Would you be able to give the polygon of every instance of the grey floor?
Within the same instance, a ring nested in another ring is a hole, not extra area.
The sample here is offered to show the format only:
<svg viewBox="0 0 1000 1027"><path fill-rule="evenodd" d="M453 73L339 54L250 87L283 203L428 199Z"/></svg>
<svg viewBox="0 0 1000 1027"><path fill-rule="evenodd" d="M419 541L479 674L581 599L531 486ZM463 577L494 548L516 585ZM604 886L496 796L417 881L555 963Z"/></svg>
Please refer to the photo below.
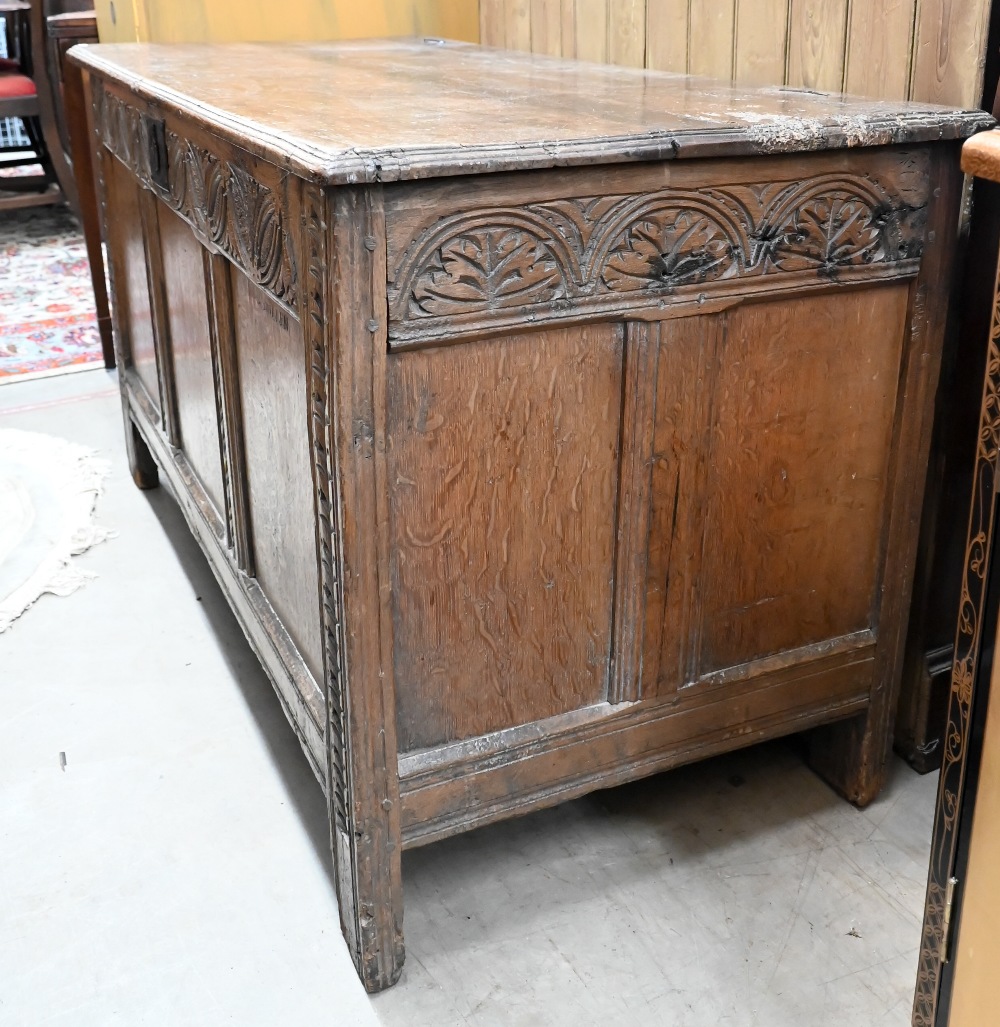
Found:
<svg viewBox="0 0 1000 1027"><path fill-rule="evenodd" d="M715 759L404 855L407 961L401 983L371 1002L358 984L342 941L328 862L323 798L253 656L166 489L141 494L127 477L114 376L97 371L0 387L0 425L59 435L100 449L114 464L97 517L120 534L79 559L99 577L69 598L44 597L0 639L0 1025L386 1025L664 1025L668 1027L821 1027L843 1023L904 1027L909 1021L936 781L896 764L884 795L864 813L845 805L803 766L790 745L774 744Z"/></svg>

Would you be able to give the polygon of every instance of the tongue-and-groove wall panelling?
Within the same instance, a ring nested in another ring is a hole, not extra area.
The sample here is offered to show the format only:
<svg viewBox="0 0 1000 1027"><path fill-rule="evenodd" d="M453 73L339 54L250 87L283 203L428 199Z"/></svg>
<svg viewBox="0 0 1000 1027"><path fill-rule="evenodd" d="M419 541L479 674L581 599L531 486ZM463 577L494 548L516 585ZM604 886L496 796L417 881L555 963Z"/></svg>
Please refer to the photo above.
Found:
<svg viewBox="0 0 1000 1027"><path fill-rule="evenodd" d="M478 42L478 0L298 0L282 3L275 0L94 0L101 41L192 42L325 40L385 36L434 36Z"/></svg>
<svg viewBox="0 0 1000 1027"><path fill-rule="evenodd" d="M480 0L480 42L489 45L611 63L731 78L742 84L779 84L897 99L903 98L966 106L979 105L990 0Z"/></svg>

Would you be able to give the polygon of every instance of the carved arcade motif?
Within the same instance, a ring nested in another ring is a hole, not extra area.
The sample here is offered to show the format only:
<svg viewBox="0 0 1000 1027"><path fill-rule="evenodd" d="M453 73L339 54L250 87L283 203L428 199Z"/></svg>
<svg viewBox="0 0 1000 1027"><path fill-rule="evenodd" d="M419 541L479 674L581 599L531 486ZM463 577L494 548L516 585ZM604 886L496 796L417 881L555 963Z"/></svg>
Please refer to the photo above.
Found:
<svg viewBox="0 0 1000 1027"><path fill-rule="evenodd" d="M553 201L520 208L480 209L444 217L428 227L411 243L390 281L389 298L393 321L399 326L429 318L530 308L553 309L625 293L664 296L675 290L723 280L805 273L833 279L849 269L871 264L908 265L900 270L914 273L924 244L925 202L912 206L865 177L826 175L800 183L784 183Z"/></svg>
<svg viewBox="0 0 1000 1027"><path fill-rule="evenodd" d="M168 130L163 135L166 146L166 188L157 184L153 169L158 159L150 119L101 88L95 91L95 115L101 140L111 153L131 169L147 188L155 190L177 213L246 272L252 280L289 308L296 307L297 269L292 243L285 229L283 207L272 190L258 181L246 168L224 160Z"/></svg>

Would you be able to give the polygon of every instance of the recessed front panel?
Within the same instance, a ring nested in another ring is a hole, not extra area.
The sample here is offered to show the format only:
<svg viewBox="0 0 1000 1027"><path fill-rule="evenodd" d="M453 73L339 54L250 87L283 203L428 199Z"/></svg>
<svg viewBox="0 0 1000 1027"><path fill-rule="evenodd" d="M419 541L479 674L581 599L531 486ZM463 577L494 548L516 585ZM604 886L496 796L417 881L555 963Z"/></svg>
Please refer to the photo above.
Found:
<svg viewBox="0 0 1000 1027"><path fill-rule="evenodd" d="M899 286L741 307L729 315L719 362L710 448L713 471L706 515L701 601L702 631L698 670L703 673L875 627L885 527L888 465L908 296L907 287Z"/></svg>
<svg viewBox="0 0 1000 1027"><path fill-rule="evenodd" d="M323 680L313 490L308 448L304 345L301 326L288 312L238 270L231 269L232 290L249 498L253 558L256 576L265 594L297 646L317 681Z"/></svg>
<svg viewBox="0 0 1000 1027"><path fill-rule="evenodd" d="M114 237L110 249L115 274L116 296L120 305L119 323L124 334L123 342L127 352L127 360L135 370L149 399L158 411L160 406L160 391L157 372L156 353L146 254L143 238L143 221L140 206L141 186L122 164L112 159L107 162L108 176L108 201L116 214L108 227Z"/></svg>
<svg viewBox="0 0 1000 1027"><path fill-rule="evenodd" d="M621 327L597 324L587 328L547 331L404 354L390 358L387 400L397 718L400 750L406 751L533 721L601 701L606 695L610 639L617 454L621 397Z"/></svg>
<svg viewBox="0 0 1000 1027"><path fill-rule="evenodd" d="M225 499L220 442L220 412L217 406L203 248L187 225L164 204L159 203L158 212L167 319L170 336L180 432L180 446L218 512L221 519L225 519Z"/></svg>

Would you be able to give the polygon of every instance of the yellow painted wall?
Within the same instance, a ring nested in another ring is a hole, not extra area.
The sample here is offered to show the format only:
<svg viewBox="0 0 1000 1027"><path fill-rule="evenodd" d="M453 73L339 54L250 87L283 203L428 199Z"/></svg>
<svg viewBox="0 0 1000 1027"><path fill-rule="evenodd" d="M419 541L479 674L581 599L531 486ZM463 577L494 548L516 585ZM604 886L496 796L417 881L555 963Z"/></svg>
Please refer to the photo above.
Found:
<svg viewBox="0 0 1000 1027"><path fill-rule="evenodd" d="M100 37L103 42L136 40L161 42L289 40L310 40L396 36L433 36L477 42L479 38L479 0L95 0Z"/></svg>

